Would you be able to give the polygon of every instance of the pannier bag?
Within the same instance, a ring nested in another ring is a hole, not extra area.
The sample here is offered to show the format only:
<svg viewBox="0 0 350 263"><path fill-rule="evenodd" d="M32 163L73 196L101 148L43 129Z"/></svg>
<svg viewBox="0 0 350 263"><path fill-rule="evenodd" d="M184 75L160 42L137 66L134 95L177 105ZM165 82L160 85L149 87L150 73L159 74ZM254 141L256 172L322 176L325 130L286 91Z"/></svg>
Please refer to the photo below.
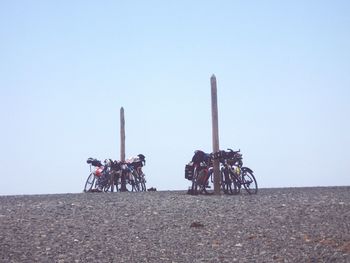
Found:
<svg viewBox="0 0 350 263"><path fill-rule="evenodd" d="M145 156L143 154L139 154L137 155L141 161L145 162Z"/></svg>
<svg viewBox="0 0 350 263"><path fill-rule="evenodd" d="M130 159L131 162L133 166L137 168L138 167L142 167L144 166L146 162L145 160L145 156L142 154L141 154L137 155L137 156Z"/></svg>
<svg viewBox="0 0 350 263"><path fill-rule="evenodd" d="M199 171L198 175L197 182L199 185L204 185L207 181L208 177L208 173L203 170Z"/></svg>
<svg viewBox="0 0 350 263"><path fill-rule="evenodd" d="M88 158L87 163L92 165L93 166L99 167L102 166L102 163L98 160L94 158L90 158L92 157Z"/></svg>
<svg viewBox="0 0 350 263"><path fill-rule="evenodd" d="M97 168L94 173L95 175L99 177L103 175L103 168Z"/></svg>
<svg viewBox="0 0 350 263"><path fill-rule="evenodd" d="M202 162L209 162L210 160L210 154L208 154L200 150L197 150L192 158L192 162L196 164L198 164Z"/></svg>
<svg viewBox="0 0 350 263"><path fill-rule="evenodd" d="M111 164L111 169L115 171L117 171L121 170L121 163L117 161L112 161Z"/></svg>
<svg viewBox="0 0 350 263"><path fill-rule="evenodd" d="M192 180L193 177L194 167L192 163L188 164L185 167L185 179L190 180Z"/></svg>

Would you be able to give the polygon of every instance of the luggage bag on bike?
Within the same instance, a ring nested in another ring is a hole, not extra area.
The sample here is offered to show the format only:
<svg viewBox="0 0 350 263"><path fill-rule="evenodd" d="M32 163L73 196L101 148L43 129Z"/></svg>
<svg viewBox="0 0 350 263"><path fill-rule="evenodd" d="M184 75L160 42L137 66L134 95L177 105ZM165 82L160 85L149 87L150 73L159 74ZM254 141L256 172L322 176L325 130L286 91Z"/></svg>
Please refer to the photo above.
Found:
<svg viewBox="0 0 350 263"><path fill-rule="evenodd" d="M185 167L185 179L190 180L192 180L193 176L194 168L193 164L187 164Z"/></svg>
<svg viewBox="0 0 350 263"><path fill-rule="evenodd" d="M99 160L92 158L88 158L87 163L92 165L93 166L99 167L103 165L102 164Z"/></svg>

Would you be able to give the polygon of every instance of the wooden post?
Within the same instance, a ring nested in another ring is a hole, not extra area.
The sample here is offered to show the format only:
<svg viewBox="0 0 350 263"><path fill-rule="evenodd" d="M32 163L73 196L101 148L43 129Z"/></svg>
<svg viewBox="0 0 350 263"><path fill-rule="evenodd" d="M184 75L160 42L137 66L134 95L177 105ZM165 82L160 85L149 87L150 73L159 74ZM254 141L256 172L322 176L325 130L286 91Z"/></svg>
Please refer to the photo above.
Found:
<svg viewBox="0 0 350 263"><path fill-rule="evenodd" d="M125 124L124 111L123 107L121 107L120 112L120 161L123 162L125 161ZM122 192L127 191L126 184L126 175L124 171L122 171L121 176L121 189L120 189Z"/></svg>
<svg viewBox="0 0 350 263"><path fill-rule="evenodd" d="M123 107L121 107L120 112L120 159L121 161L125 161L125 124L124 111Z"/></svg>
<svg viewBox="0 0 350 263"><path fill-rule="evenodd" d="M219 151L219 141L218 120L218 115L217 94L217 87L216 78L214 74L213 74L211 78L211 99L212 121L212 137L213 153L215 153ZM220 167L219 161L218 159L214 159L213 165L214 179L214 194L219 195L220 195Z"/></svg>

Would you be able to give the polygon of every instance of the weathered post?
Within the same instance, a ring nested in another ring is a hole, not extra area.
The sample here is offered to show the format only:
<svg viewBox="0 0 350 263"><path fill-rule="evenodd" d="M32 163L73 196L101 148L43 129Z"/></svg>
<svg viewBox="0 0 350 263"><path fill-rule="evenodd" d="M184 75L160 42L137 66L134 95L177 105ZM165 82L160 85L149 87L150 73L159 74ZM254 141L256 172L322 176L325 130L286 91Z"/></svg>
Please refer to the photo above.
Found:
<svg viewBox="0 0 350 263"><path fill-rule="evenodd" d="M121 161L125 161L125 122L124 113L124 109L125 108L121 107L120 112L120 159Z"/></svg>
<svg viewBox="0 0 350 263"><path fill-rule="evenodd" d="M211 78L211 99L212 121L212 137L213 153L215 153L219 151L219 141L218 120L218 115L217 94L217 87L216 78L214 74L213 74ZM219 161L218 159L214 159L213 163L214 181L214 194L219 195L220 195L220 172Z"/></svg>
<svg viewBox="0 0 350 263"><path fill-rule="evenodd" d="M124 113L124 109L125 108L121 107L120 112L120 161L123 162L125 161L125 122ZM121 180L121 191L127 191L126 186L126 177L125 179L126 173L125 175L124 169L122 169Z"/></svg>

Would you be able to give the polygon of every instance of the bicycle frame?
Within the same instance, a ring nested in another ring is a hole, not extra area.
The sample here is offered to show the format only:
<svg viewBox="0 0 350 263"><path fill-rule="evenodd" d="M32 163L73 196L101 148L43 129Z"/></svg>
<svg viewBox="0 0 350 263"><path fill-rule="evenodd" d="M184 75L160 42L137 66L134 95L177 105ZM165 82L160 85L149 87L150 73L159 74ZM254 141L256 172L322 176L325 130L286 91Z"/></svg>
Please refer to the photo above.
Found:
<svg viewBox="0 0 350 263"><path fill-rule="evenodd" d="M132 188L129 190L136 191L140 191L140 187L142 191L146 191L146 184L145 176L141 167L145 165L145 158L143 154L139 154L137 158L133 158L122 162L118 161L114 161L110 159L107 159L104 161L104 165L98 160L94 158L88 158L87 163L90 164L90 173L85 184L84 191L105 191L105 192L109 191L114 192L114 186L116 186L116 191L130 191L125 187L130 184ZM121 185L121 188L118 186Z"/></svg>
<svg viewBox="0 0 350 263"><path fill-rule="evenodd" d="M192 181L192 188L191 190L193 194L198 194L202 193L209 194L207 190L209 186L209 178L211 178L211 182L213 183L212 173L212 167L211 167L204 162L202 162L198 164L194 164L194 171Z"/></svg>

